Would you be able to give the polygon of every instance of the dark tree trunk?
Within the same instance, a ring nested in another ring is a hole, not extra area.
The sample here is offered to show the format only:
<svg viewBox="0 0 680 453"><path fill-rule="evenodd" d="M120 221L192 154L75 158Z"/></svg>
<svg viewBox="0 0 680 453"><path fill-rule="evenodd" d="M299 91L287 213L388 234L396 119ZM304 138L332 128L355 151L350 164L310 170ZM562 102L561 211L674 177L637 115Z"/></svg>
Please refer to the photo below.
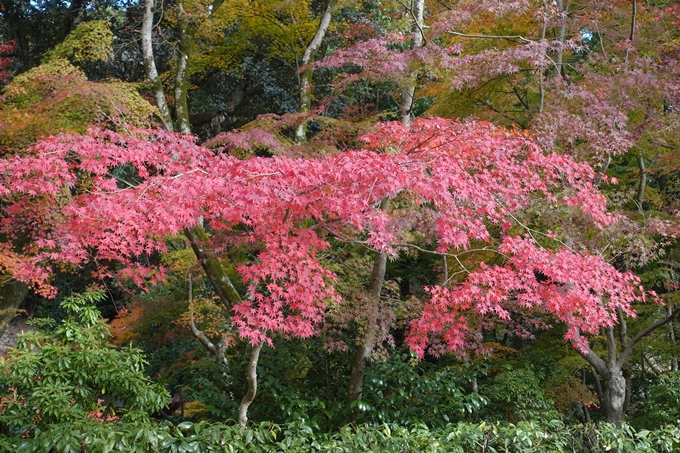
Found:
<svg viewBox="0 0 680 453"><path fill-rule="evenodd" d="M17 314L28 294L28 286L22 282L16 280L12 280L0 285L0 337ZM10 278L6 275L0 275L0 280Z"/></svg>

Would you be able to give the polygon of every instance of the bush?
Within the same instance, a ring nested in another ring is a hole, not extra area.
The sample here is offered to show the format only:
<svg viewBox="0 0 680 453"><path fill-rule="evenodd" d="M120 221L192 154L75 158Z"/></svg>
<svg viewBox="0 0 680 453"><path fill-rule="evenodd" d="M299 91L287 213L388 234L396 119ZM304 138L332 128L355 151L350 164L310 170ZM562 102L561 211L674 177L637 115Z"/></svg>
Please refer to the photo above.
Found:
<svg viewBox="0 0 680 453"><path fill-rule="evenodd" d="M167 391L150 381L143 372L145 362L140 351L131 347L119 350L108 344L108 328L94 304L105 296L102 291L91 291L85 294L71 296L60 304L68 315L57 326L52 319L43 318L32 321L40 330L24 334L19 338L17 346L0 359L0 368L5 370L0 376L0 424L5 435L35 438L57 429L64 434L73 430L90 430L92 425L101 424L114 431L117 422L147 422L150 414L166 406L170 400ZM43 451L69 451L52 446Z"/></svg>
<svg viewBox="0 0 680 453"><path fill-rule="evenodd" d="M345 453L420 453L424 452L439 453L606 453L615 448L621 453L664 453L677 452L680 447L680 429L670 426L654 431L636 431L626 424L620 430L609 424L568 427L557 421L545 424L522 422L515 424L459 423L436 430L432 430L423 425L407 427L390 424L347 426L332 434L320 434L301 422L279 425L264 422L245 429L239 426L204 422L194 423L184 422L176 426L166 422L120 423L114 428L91 420L78 424L56 424L28 439L0 439L0 450L21 452L77 452L90 453L119 452L133 453L236 452L261 453L277 452L298 453L324 452Z"/></svg>

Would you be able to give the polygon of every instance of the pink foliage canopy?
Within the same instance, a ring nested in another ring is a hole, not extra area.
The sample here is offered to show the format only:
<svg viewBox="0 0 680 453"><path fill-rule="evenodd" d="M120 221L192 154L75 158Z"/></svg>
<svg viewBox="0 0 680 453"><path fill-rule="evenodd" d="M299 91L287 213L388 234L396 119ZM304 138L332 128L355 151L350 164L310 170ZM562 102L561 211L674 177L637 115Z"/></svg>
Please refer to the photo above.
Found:
<svg viewBox="0 0 680 453"><path fill-rule="evenodd" d="M29 283L47 279L55 262L80 266L93 261L99 264L101 275L112 275L115 262L119 273L140 285L162 279L164 269L141 266L139 257L157 251L166 252L165 240L203 222L213 234L211 245L216 253L236 245L253 249L258 258L237 268L249 291L242 304L233 307L233 319L242 336L256 343L269 340L269 332L278 331L302 337L312 336L328 301L339 299L333 288L334 274L323 267L318 254L329 248L329 239L361 243L394 256L412 245L415 230L440 253L468 249L473 241L491 242L500 234L500 252L508 258L501 266L481 266L456 288L432 287L421 318L412 324L409 342L422 355L428 342L441 338L447 349L461 351L475 339L473 333L492 318L509 325L518 323L510 314L521 311L528 320L537 312L548 313L569 326L567 338L578 343L581 332L594 333L597 327L614 323L617 307L632 315L630 304L641 296L633 274L621 274L599 257L577 253L563 247L553 251L540 246L528 230L511 234L510 227L519 225L515 214L538 201L584 212L598 228L615 220L607 213L604 198L593 186L595 174L590 166L562 155L544 153L528 135L477 121L462 122L433 118L416 120L408 130L398 123L382 123L363 139L365 148L320 158L256 157L243 160L200 147L193 138L159 130L130 130L127 134L92 129L88 135L63 135L42 140L30 149L29 156L0 161L0 190L2 217L0 233L15 241L20 231L32 240L23 250L24 266L14 276ZM384 199L396 199L389 210L379 208Z"/></svg>

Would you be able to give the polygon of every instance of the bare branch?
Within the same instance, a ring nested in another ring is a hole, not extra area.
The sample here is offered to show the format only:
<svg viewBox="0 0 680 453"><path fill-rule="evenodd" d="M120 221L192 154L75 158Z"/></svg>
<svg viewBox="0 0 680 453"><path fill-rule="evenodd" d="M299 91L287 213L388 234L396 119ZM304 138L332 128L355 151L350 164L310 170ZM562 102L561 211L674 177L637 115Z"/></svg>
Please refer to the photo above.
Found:
<svg viewBox="0 0 680 453"><path fill-rule="evenodd" d="M212 353L216 356L218 360L228 366L228 362L225 355L225 352L227 345L226 341L222 340L217 347L201 330L196 327L194 316L193 299L192 274L189 274L188 281L189 314L190 316L190 328L193 335Z"/></svg>
<svg viewBox="0 0 680 453"><path fill-rule="evenodd" d="M624 350L619 357L617 363L619 367L623 365L628 356L632 353L633 349L638 342L655 330L660 327L672 321L677 317L680 312L680 310L674 309L669 316L655 323L643 330L630 340L630 341Z"/></svg>
<svg viewBox="0 0 680 453"><path fill-rule="evenodd" d="M483 39L497 39L520 40L529 43L533 43L537 41L528 39L520 35L485 35L469 34L453 31L449 31L446 33L456 36L468 38Z"/></svg>

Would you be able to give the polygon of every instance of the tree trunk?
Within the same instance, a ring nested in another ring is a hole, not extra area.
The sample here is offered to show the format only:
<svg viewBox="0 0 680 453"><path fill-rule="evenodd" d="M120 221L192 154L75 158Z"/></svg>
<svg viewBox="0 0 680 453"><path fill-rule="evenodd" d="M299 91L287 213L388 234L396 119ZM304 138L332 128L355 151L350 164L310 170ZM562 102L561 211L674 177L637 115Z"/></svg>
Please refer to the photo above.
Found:
<svg viewBox="0 0 680 453"><path fill-rule="evenodd" d="M311 111L312 101L312 82L313 70L308 66L323 40L332 18L332 12L338 0L328 0L326 6L322 15L314 37L305 50L300 65L305 70L299 75L300 105L298 110L301 114ZM307 121L303 121L295 128L295 141L300 144L306 142L307 125Z"/></svg>
<svg viewBox="0 0 680 453"><path fill-rule="evenodd" d="M211 255L205 250L205 246L208 240L205 230L199 225L189 229L185 229L184 233L187 237L194 253L211 283L216 293L225 307L229 310L235 305L242 302L242 298L235 288L218 259Z"/></svg>
<svg viewBox="0 0 680 453"><path fill-rule="evenodd" d="M602 377L603 385L603 396L602 407L605 413L605 421L615 424L619 429L624 419L624 408L626 400L626 381L621 369L617 367L608 367Z"/></svg>
<svg viewBox="0 0 680 453"><path fill-rule="evenodd" d="M376 320L372 318L369 322L368 330L357 349L352 367L348 389L348 396L351 401L361 399L365 374L365 368L366 362L375 346L378 334L378 326ZM385 276L387 258L385 253L375 252L373 267L369 288L369 295L375 305L380 304L380 296ZM412 14L413 20L411 49L422 46L424 41L423 30L424 0L414 0ZM404 88L399 105L399 115L401 123L409 128L416 86L415 79L410 85ZM385 200L380 208L387 209L390 201ZM372 314L378 310L369 310ZM415 78L415 73L410 75Z"/></svg>
<svg viewBox="0 0 680 453"><path fill-rule="evenodd" d="M639 154L637 157L638 166L640 171L638 190L636 200L637 205L639 210L642 211L643 209L644 194L646 187L647 174L644 161L642 154Z"/></svg>
<svg viewBox="0 0 680 453"><path fill-rule="evenodd" d="M173 131L174 129L172 118L165 98L165 94L162 82L158 74L155 62L152 44L152 35L154 12L154 0L145 0L144 3L145 10L141 30L141 45L144 69L147 76L152 81L154 100L160 114L160 117L166 130Z"/></svg>
<svg viewBox="0 0 680 453"><path fill-rule="evenodd" d="M553 74L553 78L558 78L562 76L563 64L563 50L562 46L566 37L566 27L568 11L570 6L570 0L567 0L565 4L562 0L555 0L562 16L560 25L558 32L557 40L560 44L560 47L556 51Z"/></svg>
<svg viewBox="0 0 680 453"><path fill-rule="evenodd" d="M411 50L422 46L425 40L423 35L424 17L424 0L413 0L412 19L413 17ZM404 87L399 104L398 114L400 122L407 127L410 125L415 94L416 86L416 80L413 80L408 86ZM414 79L418 74L412 73L410 77Z"/></svg>
<svg viewBox="0 0 680 453"><path fill-rule="evenodd" d="M348 388L348 396L351 402L361 398L365 373L365 364L375 346L378 333L378 326L374 319L369 321L369 325L360 345L358 346L353 363ZM368 310L371 314L378 310L373 309L380 303L380 298L386 270L387 257L385 253L375 252L373 268L369 285L369 296L374 306Z"/></svg>
<svg viewBox="0 0 680 453"><path fill-rule="evenodd" d="M184 231L195 254L222 303L229 309L242 301L220 262L204 249L208 238L202 226L198 225ZM188 21L182 0L179 1L179 22L180 48L175 86L175 109L178 130L182 133L191 133L187 104L186 81L188 61L191 48L191 36L188 26ZM142 26L142 51L144 67L147 77L152 81L154 97L166 130L173 131L174 126L170 112L166 102L164 88L156 69L152 45L152 35L154 0L144 0L145 10ZM238 410L238 422L244 426L247 421L247 410L257 394L257 364L262 344L252 347L248 368L248 391L242 400ZM215 345L201 332L197 328L191 316L191 331L207 349L214 353L221 363L226 363L224 352L226 344ZM222 4L222 0L215 0L213 4L213 12Z"/></svg>
<svg viewBox="0 0 680 453"><path fill-rule="evenodd" d="M263 343L252 347L247 371L248 389L241 402L238 411L238 423L243 426L245 426L248 420L247 415L248 408L254 399L257 393L257 366L261 349L262 349Z"/></svg>
<svg viewBox="0 0 680 453"><path fill-rule="evenodd" d="M7 281L6 283L0 284L0 337L17 314L21 305L23 304L28 294L28 287L25 283L12 279L12 281ZM0 279L4 280L12 278L5 275L0 275Z"/></svg>
<svg viewBox="0 0 680 453"><path fill-rule="evenodd" d="M624 60L627 64L629 58L630 46L632 46L632 43L635 38L636 21L637 11L637 4L636 0L632 0L632 4L631 21L630 27L629 42L625 52L625 56Z"/></svg>
<svg viewBox="0 0 680 453"><path fill-rule="evenodd" d="M188 21L184 6L183 0L178 0L179 15L178 19L179 45L179 52L177 58L177 64L174 93L175 101L175 117L178 131L184 134L191 134L191 126L189 122L188 99L186 87L187 83L186 79L189 57L191 49L191 36L188 30Z"/></svg>

